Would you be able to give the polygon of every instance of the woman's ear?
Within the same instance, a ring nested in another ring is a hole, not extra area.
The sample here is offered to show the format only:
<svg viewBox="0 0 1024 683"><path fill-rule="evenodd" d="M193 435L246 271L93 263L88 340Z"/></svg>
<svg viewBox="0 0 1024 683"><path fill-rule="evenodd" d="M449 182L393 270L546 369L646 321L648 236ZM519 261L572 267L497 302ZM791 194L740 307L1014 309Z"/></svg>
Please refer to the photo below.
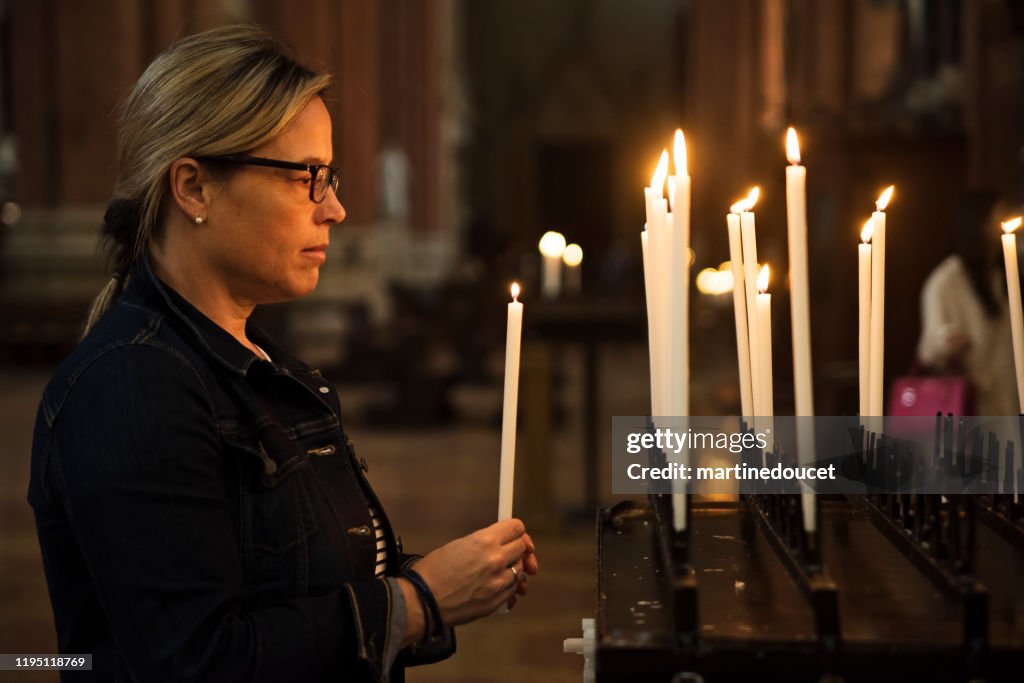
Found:
<svg viewBox="0 0 1024 683"><path fill-rule="evenodd" d="M208 172L194 158L184 157L175 161L171 166L169 172L170 193L177 208L188 222L200 223L208 217L209 187L211 179Z"/></svg>

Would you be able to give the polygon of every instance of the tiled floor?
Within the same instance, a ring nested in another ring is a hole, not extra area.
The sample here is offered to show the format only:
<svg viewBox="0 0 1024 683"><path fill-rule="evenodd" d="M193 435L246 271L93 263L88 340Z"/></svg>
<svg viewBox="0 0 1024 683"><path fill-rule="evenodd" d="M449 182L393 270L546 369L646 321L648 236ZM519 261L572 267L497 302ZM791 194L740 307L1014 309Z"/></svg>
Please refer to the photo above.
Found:
<svg viewBox="0 0 1024 683"><path fill-rule="evenodd" d="M513 682L528 680L564 683L581 679L582 657L562 653L562 638L580 635L580 618L592 616L594 597L594 532L592 520L573 522L562 512L579 506L582 500L582 473L579 447L579 358L569 352L565 357L568 422L553 438L551 471L556 500L547 519L533 520L541 572L531 583L531 593L509 616L495 616L459 629L459 654L444 663L412 670L408 679L422 683L438 681ZM499 441L498 431L475 425L443 430L381 432L349 427L360 455L368 460L371 477L408 549L421 553L491 522L495 516ZM44 370L25 371L6 368L0 376L0 460L4 473L0 486L0 653L55 653L55 636L30 509L25 501L31 436L37 400L48 375ZM611 415L644 412L644 381L648 376L642 348L606 350L601 373L606 392L601 404L601 479L608 481ZM471 399L478 413L482 402L491 401L496 411L500 398L496 390ZM17 682L58 680L55 674L18 673ZM342 397L357 405L359 392L340 386Z"/></svg>

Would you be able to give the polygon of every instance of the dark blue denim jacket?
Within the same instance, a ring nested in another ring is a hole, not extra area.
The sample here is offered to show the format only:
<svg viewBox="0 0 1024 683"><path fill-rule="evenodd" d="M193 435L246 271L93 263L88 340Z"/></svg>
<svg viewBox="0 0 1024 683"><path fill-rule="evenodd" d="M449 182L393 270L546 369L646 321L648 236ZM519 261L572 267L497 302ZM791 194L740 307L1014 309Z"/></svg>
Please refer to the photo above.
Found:
<svg viewBox="0 0 1024 683"><path fill-rule="evenodd" d="M403 553L340 421L337 391L314 370L293 358L251 324L246 334L270 355L271 363L259 359L155 276L145 258L135 265L125 291L55 374L42 396L35 429L28 501L33 505L61 653L93 654L93 673L65 675L66 679L116 681L378 681L388 675L386 655L395 651L392 608L405 607L392 582L374 577L376 549L368 504L382 513L390 577L418 557ZM400 654L390 670L390 682L403 680L403 666L441 660L455 651L452 631L443 638Z"/></svg>

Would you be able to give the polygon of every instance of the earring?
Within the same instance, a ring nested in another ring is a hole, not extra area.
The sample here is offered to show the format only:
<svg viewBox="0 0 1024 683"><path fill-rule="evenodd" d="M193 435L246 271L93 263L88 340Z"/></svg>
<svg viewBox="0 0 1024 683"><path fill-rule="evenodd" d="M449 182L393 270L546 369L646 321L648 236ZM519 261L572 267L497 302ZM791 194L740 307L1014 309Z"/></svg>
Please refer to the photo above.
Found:
<svg viewBox="0 0 1024 683"><path fill-rule="evenodd" d="M203 217L197 215L195 218L195 223L198 224L202 224L204 221Z"/></svg>

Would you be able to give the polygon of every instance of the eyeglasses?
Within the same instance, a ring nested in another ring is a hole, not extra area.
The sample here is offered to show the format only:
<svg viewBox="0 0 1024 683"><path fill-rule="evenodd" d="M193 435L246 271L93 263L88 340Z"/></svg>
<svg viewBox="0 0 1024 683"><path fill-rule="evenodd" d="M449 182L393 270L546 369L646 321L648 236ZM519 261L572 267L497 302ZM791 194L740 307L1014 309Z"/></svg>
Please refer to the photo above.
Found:
<svg viewBox="0 0 1024 683"><path fill-rule="evenodd" d="M325 165L319 165L300 163L246 155L236 155L208 156L196 157L197 160L204 162L214 162L268 167L292 170L306 171L310 173L310 187L309 196L310 200L316 203L321 203L326 197L328 188L332 188L337 196L340 185L339 169Z"/></svg>

